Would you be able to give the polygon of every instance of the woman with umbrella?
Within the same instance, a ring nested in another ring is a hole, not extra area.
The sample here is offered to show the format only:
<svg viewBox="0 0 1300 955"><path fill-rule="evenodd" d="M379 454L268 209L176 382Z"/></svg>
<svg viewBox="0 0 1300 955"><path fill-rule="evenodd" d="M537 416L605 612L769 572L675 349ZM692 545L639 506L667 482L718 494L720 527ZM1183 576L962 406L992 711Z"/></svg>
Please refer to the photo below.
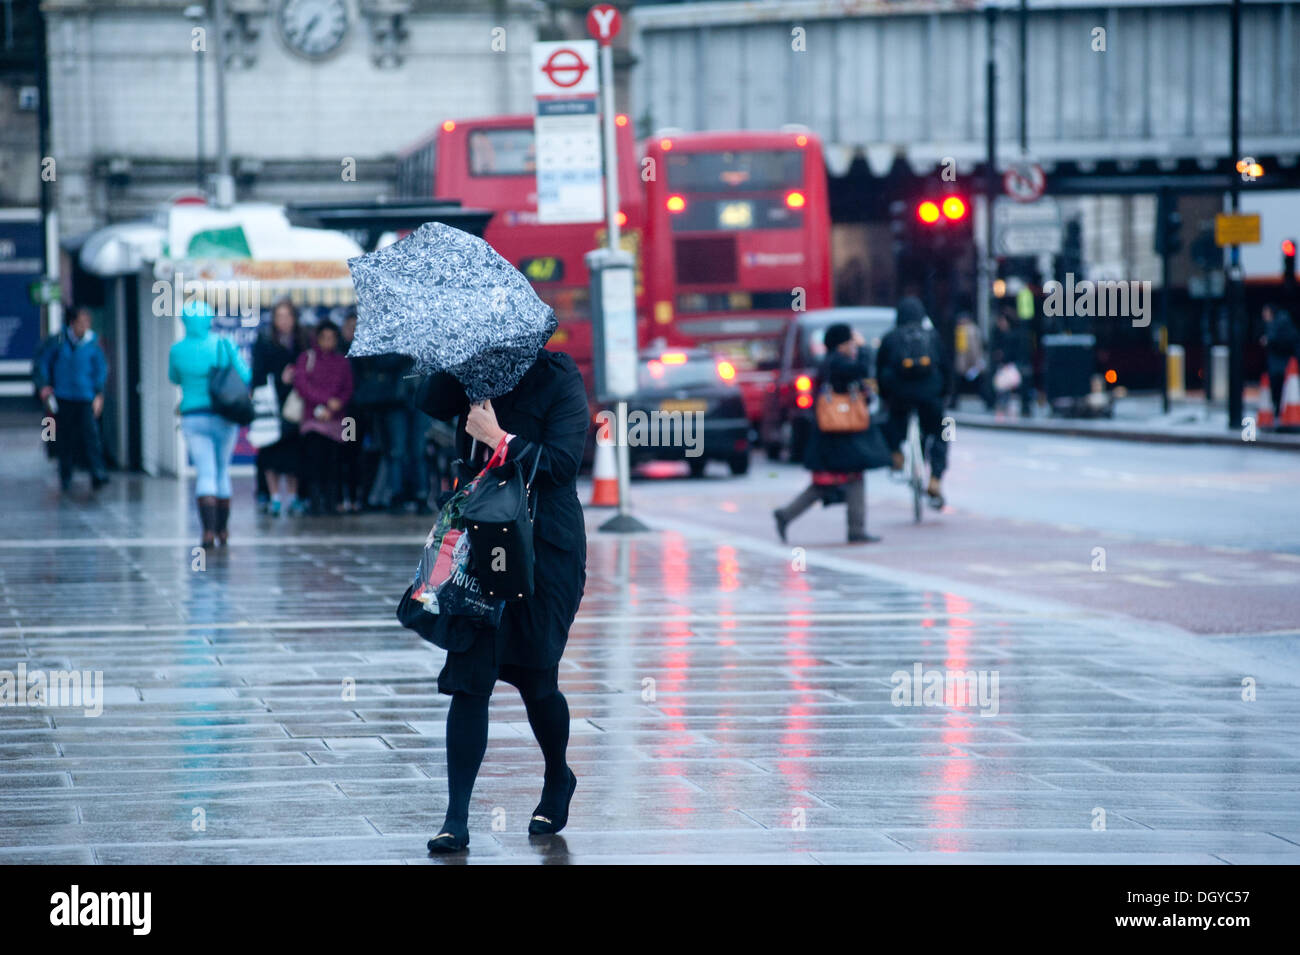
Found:
<svg viewBox="0 0 1300 955"><path fill-rule="evenodd" d="M456 851L467 846L469 799L487 744L489 697L498 678L518 689L546 765L541 798L529 822L529 834L552 834L564 828L577 779L565 761L570 720L567 702L558 685L558 666L585 587L586 536L576 483L588 430L588 411L583 380L570 356L538 349L536 361L516 387L499 398L471 406L461 384L446 372L430 376L422 385L417 405L436 420L460 419L456 437L466 461L471 438L488 453L505 441L507 457L529 472L536 461L534 538L536 577L534 596L506 605L500 628L481 634L468 652L450 653L438 679L439 692L451 695L446 734L449 801L445 823L429 844L430 851Z"/></svg>
<svg viewBox="0 0 1300 955"><path fill-rule="evenodd" d="M427 845L431 852L455 852L467 848L470 796L488 744L488 701L498 678L513 685L520 693L545 764L541 797L529 820L530 835L555 834L565 827L577 780L566 761L569 726L569 706L558 686L558 666L585 587L586 536L575 484L590 425L584 383L571 357L542 348L556 327L554 312L538 299L525 279L481 240L441 224L427 224L401 241L350 263L358 294L359 325L350 356L399 352L415 357L418 368L434 371L420 384L416 406L436 420L458 419L456 441L462 457L475 471L504 442L506 457L528 473L537 467L531 490L534 505L534 592L531 597L506 603L499 628L481 630L468 650L449 653L438 679L438 692L451 696L447 720L448 808L443 826Z"/></svg>

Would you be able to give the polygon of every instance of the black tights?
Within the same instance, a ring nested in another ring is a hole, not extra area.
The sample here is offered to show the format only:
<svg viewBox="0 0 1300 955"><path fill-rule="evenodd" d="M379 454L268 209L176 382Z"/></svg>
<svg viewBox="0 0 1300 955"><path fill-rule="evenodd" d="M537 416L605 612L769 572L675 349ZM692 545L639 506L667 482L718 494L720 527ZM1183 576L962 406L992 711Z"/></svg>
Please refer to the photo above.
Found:
<svg viewBox="0 0 1300 955"><path fill-rule="evenodd" d="M552 808L551 816L563 808L559 804L567 794L569 778L565 755L569 736L570 717L566 699L555 685L553 672L506 666L501 667L500 678L516 686L525 705L530 725L544 757L545 767L542 806ZM467 833L469 804L475 780L486 750L488 731L488 708L490 697L457 692L453 695L447 716L446 741L449 798L446 819L442 830L463 835Z"/></svg>

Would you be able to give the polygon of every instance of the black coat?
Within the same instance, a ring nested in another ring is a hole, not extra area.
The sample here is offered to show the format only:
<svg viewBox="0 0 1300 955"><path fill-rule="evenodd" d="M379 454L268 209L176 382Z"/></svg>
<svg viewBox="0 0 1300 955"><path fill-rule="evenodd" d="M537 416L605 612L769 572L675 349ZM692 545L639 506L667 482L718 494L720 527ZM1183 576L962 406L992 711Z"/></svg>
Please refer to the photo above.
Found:
<svg viewBox="0 0 1300 955"><path fill-rule="evenodd" d="M448 654L448 663L438 680L441 692L489 693L501 663L545 669L558 664L585 587L586 534L583 512L577 495L576 481L591 424L583 379L569 355L543 350L515 389L491 401L500 427L516 437L509 443L507 459L517 461L527 475L536 460L535 499L535 592L531 598L507 603L502 623L493 640L481 637L468 652ZM421 384L415 403L423 411L439 421L457 417L456 446L466 461L472 442L464 428L469 403L461 384L448 373L431 374Z"/></svg>
<svg viewBox="0 0 1300 955"><path fill-rule="evenodd" d="M949 391L952 371L951 360L935 329L928 329L933 352L937 360L926 375L917 379L903 379L898 375L896 354L900 334L897 326L882 338L876 358L877 379L882 397L891 402L899 400L914 402L937 399Z"/></svg>
<svg viewBox="0 0 1300 955"><path fill-rule="evenodd" d="M808 470L844 473L859 473L868 469L882 466L886 459L882 440L876 427L857 433L823 432L817 428L814 415L813 428L804 454L804 465ZM820 396L828 383L834 393L846 393L853 384L865 391L864 379L868 378L869 368L866 349L860 349L856 360L832 351L824 358L816 376L814 395Z"/></svg>
<svg viewBox="0 0 1300 955"><path fill-rule="evenodd" d="M273 376L279 405L282 406L292 388L292 384L286 384L281 377L284 368L295 363L298 353L298 349L286 347L271 334L263 334L255 341L252 351L252 371L251 386L255 388L265 385L267 376Z"/></svg>
<svg viewBox="0 0 1300 955"><path fill-rule="evenodd" d="M1265 340L1265 347L1267 358L1267 369L1271 380L1281 380L1285 377L1287 365L1292 358L1297 356L1297 350L1300 345L1300 334L1287 313L1279 313L1266 325Z"/></svg>

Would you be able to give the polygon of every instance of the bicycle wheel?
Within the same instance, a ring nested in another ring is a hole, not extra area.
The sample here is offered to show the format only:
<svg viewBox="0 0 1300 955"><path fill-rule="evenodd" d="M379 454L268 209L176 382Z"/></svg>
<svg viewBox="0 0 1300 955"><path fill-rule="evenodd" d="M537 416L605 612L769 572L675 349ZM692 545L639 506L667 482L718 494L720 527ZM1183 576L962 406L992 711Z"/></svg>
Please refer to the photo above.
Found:
<svg viewBox="0 0 1300 955"><path fill-rule="evenodd" d="M917 420L914 415L909 422L908 437L909 456L910 460L909 477L912 492L913 502L914 523L920 523L922 518L923 504L922 450Z"/></svg>

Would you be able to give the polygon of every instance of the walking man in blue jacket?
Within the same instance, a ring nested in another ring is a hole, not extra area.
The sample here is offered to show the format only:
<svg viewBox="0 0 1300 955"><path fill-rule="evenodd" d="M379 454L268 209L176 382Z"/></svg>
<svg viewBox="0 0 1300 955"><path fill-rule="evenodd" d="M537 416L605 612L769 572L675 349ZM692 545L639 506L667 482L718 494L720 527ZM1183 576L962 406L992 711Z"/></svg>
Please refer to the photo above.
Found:
<svg viewBox="0 0 1300 955"><path fill-rule="evenodd" d="M106 357L91 326L91 312L85 307L78 309L72 322L39 357L40 399L49 405L51 396L55 399L55 436L61 486L64 491L68 491L74 467L80 456L89 467L93 489L97 490L108 482L97 419L102 413L108 368Z"/></svg>

